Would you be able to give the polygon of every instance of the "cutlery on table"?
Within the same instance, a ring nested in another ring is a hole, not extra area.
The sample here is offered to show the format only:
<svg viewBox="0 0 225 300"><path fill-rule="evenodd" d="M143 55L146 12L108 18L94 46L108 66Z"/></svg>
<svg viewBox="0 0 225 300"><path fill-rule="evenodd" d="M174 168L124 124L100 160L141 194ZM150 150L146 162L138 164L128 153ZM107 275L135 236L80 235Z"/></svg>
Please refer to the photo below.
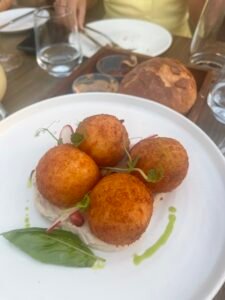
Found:
<svg viewBox="0 0 225 300"><path fill-rule="evenodd" d="M100 35L106 39L107 40L108 40L110 46L121 48L122 48L121 46L112 40L109 36L104 33L92 28L93 27L90 27L86 25L85 28L86 29L87 29Z"/></svg>
<svg viewBox="0 0 225 300"><path fill-rule="evenodd" d="M84 30L80 32L85 36L91 41L98 47L101 47L99 48L106 46L102 44L94 38L85 30Z"/></svg>
<svg viewBox="0 0 225 300"><path fill-rule="evenodd" d="M104 33L86 25L85 28L86 29L88 29L86 30L85 31L86 35L87 35L93 39L93 38L89 33L88 35L87 30L91 31L98 34L106 39L108 42L107 46L111 47L113 47L123 49L123 47L117 43L112 40L108 35ZM136 49L130 49L126 48L126 50L133 51ZM99 43L95 38L96 45L101 43ZM100 47L106 46L106 45L98 45Z"/></svg>

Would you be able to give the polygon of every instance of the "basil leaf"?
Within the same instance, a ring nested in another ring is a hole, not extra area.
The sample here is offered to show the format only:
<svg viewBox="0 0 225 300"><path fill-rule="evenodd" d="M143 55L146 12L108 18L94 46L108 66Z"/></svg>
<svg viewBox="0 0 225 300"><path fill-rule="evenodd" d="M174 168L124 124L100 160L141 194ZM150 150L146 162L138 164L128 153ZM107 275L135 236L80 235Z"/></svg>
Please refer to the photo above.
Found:
<svg viewBox="0 0 225 300"><path fill-rule="evenodd" d="M71 140L72 144L78 147L84 140L84 135L77 132L73 133L71 136Z"/></svg>
<svg viewBox="0 0 225 300"><path fill-rule="evenodd" d="M93 252L84 244L78 236L70 232L59 229L57 229L50 233L47 233L45 228L25 228L23 229L13 230L8 232L2 233L2 236L9 241L33 258L41 262L49 264L61 265L75 267L92 267L96 262L100 261L104 262L105 260L99 257L95 256Z"/></svg>

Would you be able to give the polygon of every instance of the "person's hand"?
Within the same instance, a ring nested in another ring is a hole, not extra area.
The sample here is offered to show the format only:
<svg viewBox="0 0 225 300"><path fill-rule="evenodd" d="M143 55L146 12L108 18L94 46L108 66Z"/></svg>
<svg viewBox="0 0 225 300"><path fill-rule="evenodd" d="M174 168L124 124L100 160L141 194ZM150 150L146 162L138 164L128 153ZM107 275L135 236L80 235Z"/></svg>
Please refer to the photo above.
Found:
<svg viewBox="0 0 225 300"><path fill-rule="evenodd" d="M55 5L58 6L66 6L69 10L73 10L74 12L75 19L75 23L79 29L83 29L84 25L85 18L87 5L87 0L56 0Z"/></svg>
<svg viewBox="0 0 225 300"><path fill-rule="evenodd" d="M2 11L6 10L12 6L13 2L13 0L0 0L0 11Z"/></svg>

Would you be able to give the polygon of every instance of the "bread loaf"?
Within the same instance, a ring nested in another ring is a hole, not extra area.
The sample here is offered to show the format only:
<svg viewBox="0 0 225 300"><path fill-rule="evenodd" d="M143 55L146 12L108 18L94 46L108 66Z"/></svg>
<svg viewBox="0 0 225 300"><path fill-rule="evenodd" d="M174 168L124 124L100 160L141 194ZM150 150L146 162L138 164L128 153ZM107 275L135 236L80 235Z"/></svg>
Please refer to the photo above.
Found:
<svg viewBox="0 0 225 300"><path fill-rule="evenodd" d="M157 57L146 61L138 65L124 77L120 85L119 92L149 99L161 103L183 114L187 113L196 101L197 95L197 89L195 79L189 70L180 62L174 59Z"/></svg>

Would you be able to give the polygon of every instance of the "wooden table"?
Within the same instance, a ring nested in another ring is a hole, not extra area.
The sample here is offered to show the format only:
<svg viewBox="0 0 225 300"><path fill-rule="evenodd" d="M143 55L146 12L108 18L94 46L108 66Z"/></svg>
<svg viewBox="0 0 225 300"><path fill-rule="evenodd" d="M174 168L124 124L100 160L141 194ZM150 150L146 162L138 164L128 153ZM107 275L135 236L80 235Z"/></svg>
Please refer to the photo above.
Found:
<svg viewBox="0 0 225 300"><path fill-rule="evenodd" d="M62 89L63 85L65 86L71 78L63 79L59 79L51 77L44 71L38 67L34 56L24 54L23 57L24 61L22 67L7 74L8 80L8 87L6 95L3 102L4 105L9 114L10 114L26 106L53 96L60 95L65 93L65 89ZM223 149L225 154L225 126L216 121L206 103L205 102L200 111L196 111L196 124L203 129L214 142L218 145L221 150ZM174 41L170 49L163 56L173 57L178 59L185 63L188 63L189 57L190 39L178 37L174 37ZM14 34L6 35L0 34L0 45L4 47L6 51L12 51L16 49L16 45L25 38L27 34ZM215 300L225 300L225 284L214 299ZM67 92L71 93L71 88L68 88Z"/></svg>

